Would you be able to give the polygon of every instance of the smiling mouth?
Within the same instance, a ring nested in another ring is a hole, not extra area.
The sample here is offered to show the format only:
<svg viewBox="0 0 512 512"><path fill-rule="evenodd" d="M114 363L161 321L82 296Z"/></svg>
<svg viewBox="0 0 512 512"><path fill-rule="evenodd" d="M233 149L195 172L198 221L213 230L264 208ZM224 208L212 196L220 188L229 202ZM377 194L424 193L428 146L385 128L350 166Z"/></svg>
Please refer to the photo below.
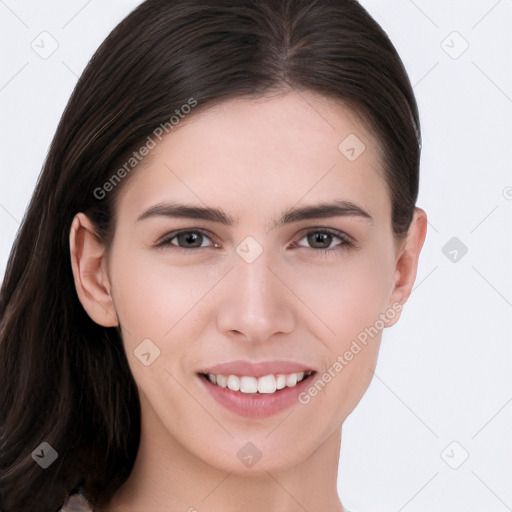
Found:
<svg viewBox="0 0 512 512"><path fill-rule="evenodd" d="M233 391L248 394L274 394L286 388L293 388L300 382L307 379L315 372L310 371L308 372L300 372L285 374L269 374L258 378L251 376L244 376L200 373L201 377L207 380L211 383L221 388L227 388Z"/></svg>

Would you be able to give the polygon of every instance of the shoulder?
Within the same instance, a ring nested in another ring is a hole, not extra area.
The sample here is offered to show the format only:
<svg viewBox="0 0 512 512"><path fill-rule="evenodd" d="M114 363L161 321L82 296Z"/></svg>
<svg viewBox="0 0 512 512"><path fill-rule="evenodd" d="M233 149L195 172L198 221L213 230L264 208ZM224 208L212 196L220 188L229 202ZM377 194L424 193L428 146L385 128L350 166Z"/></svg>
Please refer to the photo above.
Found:
<svg viewBox="0 0 512 512"><path fill-rule="evenodd" d="M68 497L65 501L62 507L58 512L94 512L94 511L85 498L80 494L73 494ZM352 512L345 508L343 512Z"/></svg>
<svg viewBox="0 0 512 512"><path fill-rule="evenodd" d="M84 497L80 494L73 494L68 497L65 501L62 507L58 512L94 512L92 508Z"/></svg>

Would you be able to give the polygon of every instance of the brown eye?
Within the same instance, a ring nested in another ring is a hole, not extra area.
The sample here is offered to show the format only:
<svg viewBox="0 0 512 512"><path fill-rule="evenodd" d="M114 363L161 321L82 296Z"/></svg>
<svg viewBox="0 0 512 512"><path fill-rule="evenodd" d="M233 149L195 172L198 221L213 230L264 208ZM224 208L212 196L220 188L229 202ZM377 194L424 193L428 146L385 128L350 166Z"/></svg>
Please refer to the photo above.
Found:
<svg viewBox="0 0 512 512"><path fill-rule="evenodd" d="M181 231L183 232L174 233L165 238L157 245L162 246L172 246L184 249L196 249L205 247L216 246L207 235L199 231Z"/></svg>
<svg viewBox="0 0 512 512"><path fill-rule="evenodd" d="M333 238L331 234L323 232L314 232L316 233L311 233L307 235L307 240L309 245L313 248L317 248L326 249L331 245Z"/></svg>
<svg viewBox="0 0 512 512"><path fill-rule="evenodd" d="M338 250L342 250L355 247L355 244L346 236L342 233L324 229L318 229L309 232L302 236L298 242L294 245L306 248L315 249L319 251L324 251L333 252Z"/></svg>
<svg viewBox="0 0 512 512"><path fill-rule="evenodd" d="M201 247L203 239L203 237L200 233L192 232L184 232L186 233L181 233L174 237L177 241L177 245L181 247L188 248L194 248Z"/></svg>

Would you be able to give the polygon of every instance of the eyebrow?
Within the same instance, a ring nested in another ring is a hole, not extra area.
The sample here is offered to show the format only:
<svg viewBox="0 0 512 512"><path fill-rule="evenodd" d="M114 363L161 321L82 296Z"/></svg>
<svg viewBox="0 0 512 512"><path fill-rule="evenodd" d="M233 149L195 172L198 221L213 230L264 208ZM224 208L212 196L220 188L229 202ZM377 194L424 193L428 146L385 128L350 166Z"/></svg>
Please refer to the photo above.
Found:
<svg viewBox="0 0 512 512"><path fill-rule="evenodd" d="M273 221L271 229L287 224L304 220L340 216L358 217L373 223L373 217L366 210L352 202L339 200L340 201L324 202L316 205L293 208L283 213L279 219ZM220 223L229 226L235 225L237 220L219 208L204 207L188 205L176 203L160 203L151 207L138 216L137 222L151 217L162 216L178 218L185 218L198 219Z"/></svg>

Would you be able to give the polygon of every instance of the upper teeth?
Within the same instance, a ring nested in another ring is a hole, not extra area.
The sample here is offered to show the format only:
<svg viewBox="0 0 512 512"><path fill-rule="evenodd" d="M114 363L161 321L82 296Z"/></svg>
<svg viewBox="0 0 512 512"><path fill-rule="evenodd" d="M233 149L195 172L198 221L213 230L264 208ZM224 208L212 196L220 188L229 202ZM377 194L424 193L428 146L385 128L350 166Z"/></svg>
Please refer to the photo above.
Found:
<svg viewBox="0 0 512 512"><path fill-rule="evenodd" d="M207 377L211 382L221 387L236 391L240 391L243 393L272 393L285 387L293 387L311 373L298 372L289 374L271 374L258 378L250 376L243 376L239 377L234 375L220 375L208 374Z"/></svg>

